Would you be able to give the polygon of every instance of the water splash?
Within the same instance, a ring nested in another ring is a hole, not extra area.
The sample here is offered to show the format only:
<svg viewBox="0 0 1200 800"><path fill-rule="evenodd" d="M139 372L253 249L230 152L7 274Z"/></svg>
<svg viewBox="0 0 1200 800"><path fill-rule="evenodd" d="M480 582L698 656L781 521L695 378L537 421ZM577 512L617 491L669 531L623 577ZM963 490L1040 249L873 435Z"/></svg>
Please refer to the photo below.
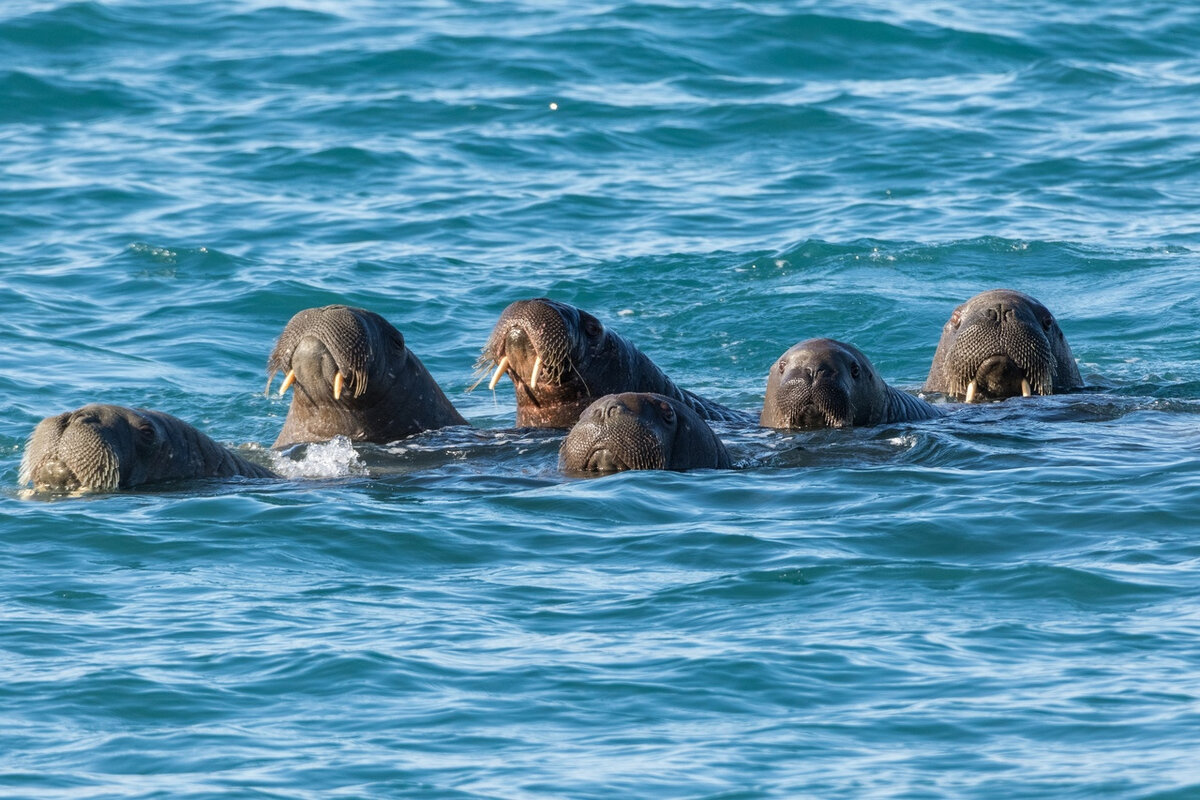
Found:
<svg viewBox="0 0 1200 800"><path fill-rule="evenodd" d="M297 445L282 452L271 454L272 468L281 476L287 478L335 478L367 474L367 466L356 451L348 438L344 436L337 436L327 442Z"/></svg>

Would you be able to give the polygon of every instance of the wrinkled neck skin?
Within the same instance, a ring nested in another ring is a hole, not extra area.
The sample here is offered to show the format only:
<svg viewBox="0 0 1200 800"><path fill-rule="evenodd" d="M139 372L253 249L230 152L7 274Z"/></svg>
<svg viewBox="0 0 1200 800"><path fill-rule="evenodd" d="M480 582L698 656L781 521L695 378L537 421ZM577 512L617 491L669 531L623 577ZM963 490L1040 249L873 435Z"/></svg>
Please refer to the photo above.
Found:
<svg viewBox="0 0 1200 800"><path fill-rule="evenodd" d="M560 466L565 472L583 475L632 470L684 470L704 468L729 468L731 464L727 450L708 425L682 401L661 394L629 392L602 397L591 403L565 438L560 450Z"/></svg>
<svg viewBox="0 0 1200 800"><path fill-rule="evenodd" d="M131 480L129 486L157 481L206 477L276 477L272 471L249 462L224 447L194 427L172 416L159 412L139 410L141 414L151 420L160 431L157 445L149 457L137 459L135 471L136 480Z"/></svg>
<svg viewBox="0 0 1200 800"><path fill-rule="evenodd" d="M190 425L161 412L104 405L93 405L43 420L31 435L21 469L21 483L34 485L35 490L58 492L89 491L114 491L150 483L206 477L274 477L272 472L242 459Z"/></svg>
<svg viewBox="0 0 1200 800"><path fill-rule="evenodd" d="M992 290L976 296L957 307L944 327L924 389L970 402L988 401L1034 394L1046 395L1066 392L1084 386L1079 371L1061 328L1046 307L1032 297L1010 290Z"/></svg>
<svg viewBox="0 0 1200 800"><path fill-rule="evenodd" d="M944 416L943 412L935 406L920 398L886 385L885 389L887 396L885 416L878 424L891 424L940 418Z"/></svg>
<svg viewBox="0 0 1200 800"><path fill-rule="evenodd" d="M277 449L304 442L322 442L341 435L351 440L384 444L424 431L468 423L454 407L420 360L406 348L403 352L389 359L383 369L373 366L369 373L366 391L358 398L345 391L337 400L333 394L333 374L325 375L328 369L314 369L302 362L293 361L296 377L291 404L282 429L273 445Z"/></svg>

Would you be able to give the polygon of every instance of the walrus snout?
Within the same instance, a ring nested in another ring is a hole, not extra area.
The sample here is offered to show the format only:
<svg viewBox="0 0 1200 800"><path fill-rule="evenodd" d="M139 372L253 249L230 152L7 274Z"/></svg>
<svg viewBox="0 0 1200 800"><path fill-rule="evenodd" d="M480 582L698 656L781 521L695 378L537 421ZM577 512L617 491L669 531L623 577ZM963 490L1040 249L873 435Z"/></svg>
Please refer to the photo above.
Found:
<svg viewBox="0 0 1200 800"><path fill-rule="evenodd" d="M966 392L971 397L966 402L972 402L979 398L1000 398L1020 395L1027 397L1033 394L1033 386L1024 369L1006 355L998 355L987 359L981 364L974 377L968 384ZM1044 394L1045 381L1037 381L1039 394Z"/></svg>
<svg viewBox="0 0 1200 800"><path fill-rule="evenodd" d="M542 360L526 328L521 325L513 325L504 338L504 357L508 359L510 368L516 379L527 383L531 388L536 389L543 365Z"/></svg>
<svg viewBox="0 0 1200 800"><path fill-rule="evenodd" d="M53 491L71 492L82 488L82 482L70 467L60 458L52 455L39 465L30 477L30 481L38 490Z"/></svg>
<svg viewBox="0 0 1200 800"><path fill-rule="evenodd" d="M86 406L81 409L45 419L36 427L27 444L21 468L21 484L31 484L37 491L70 492L79 490L110 491L117 488L121 481L121 465L114 444L110 440L109 426L120 424L121 420L102 420L99 411L104 407Z"/></svg>
<svg viewBox="0 0 1200 800"><path fill-rule="evenodd" d="M603 473L623 471L631 468L608 449L604 447L598 447L589 454L581 471Z"/></svg>
<svg viewBox="0 0 1200 800"><path fill-rule="evenodd" d="M281 395L297 382L305 392L321 397L330 395L340 401L344 390L354 397L362 397L370 383L381 376L371 374L374 365L382 356L382 352L389 349L392 359L399 359L406 351L402 334L373 312L342 305L332 305L298 312L287 323L268 361L268 393L271 380L276 372L285 371L285 379L279 391Z"/></svg>
<svg viewBox="0 0 1200 800"><path fill-rule="evenodd" d="M298 343L292 353L291 360L291 371L295 376L295 387L309 393L317 392L332 395L334 382L341 371L333 355L323 341L316 336L306 335Z"/></svg>
<svg viewBox="0 0 1200 800"><path fill-rule="evenodd" d="M991 306L964 321L958 339L958 344L951 353L952 362L956 367L957 384L968 403L983 400L1051 393L1056 365L1049 342L1040 325L1032 324L1014 309L1005 305Z"/></svg>
<svg viewBox="0 0 1200 800"><path fill-rule="evenodd" d="M806 372L801 376L782 382L775 393L776 420L781 424L772 426L797 429L830 428L848 427L854 423L849 394L837 379L836 375L812 375Z"/></svg>

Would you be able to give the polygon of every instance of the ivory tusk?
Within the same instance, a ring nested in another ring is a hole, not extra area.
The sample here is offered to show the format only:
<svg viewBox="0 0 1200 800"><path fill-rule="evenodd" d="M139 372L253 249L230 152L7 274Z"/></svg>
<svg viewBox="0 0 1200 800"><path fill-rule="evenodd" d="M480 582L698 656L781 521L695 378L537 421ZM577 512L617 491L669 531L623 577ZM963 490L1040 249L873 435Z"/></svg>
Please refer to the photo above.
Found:
<svg viewBox="0 0 1200 800"><path fill-rule="evenodd" d="M1021 384L1022 396L1025 397L1030 397L1032 394L1031 387L1028 379L1023 379Z"/></svg>
<svg viewBox="0 0 1200 800"><path fill-rule="evenodd" d="M333 395L335 400L339 399L343 389L344 381L344 375L338 370L333 380Z"/></svg>
<svg viewBox="0 0 1200 800"><path fill-rule="evenodd" d="M489 390L495 390L495 388L501 378L505 373L510 359L505 355L500 361L488 385Z"/></svg>
<svg viewBox="0 0 1200 800"><path fill-rule="evenodd" d="M289 370L279 390L279 395L282 397L295 381L296 378L294 370Z"/></svg>
<svg viewBox="0 0 1200 800"><path fill-rule="evenodd" d="M973 403L977 389L977 382L973 380L968 385L965 397L965 403L969 404Z"/></svg>
<svg viewBox="0 0 1200 800"><path fill-rule="evenodd" d="M542 364L542 360L540 356L537 356L533 367L529 386L532 389L536 388L538 379Z"/></svg>

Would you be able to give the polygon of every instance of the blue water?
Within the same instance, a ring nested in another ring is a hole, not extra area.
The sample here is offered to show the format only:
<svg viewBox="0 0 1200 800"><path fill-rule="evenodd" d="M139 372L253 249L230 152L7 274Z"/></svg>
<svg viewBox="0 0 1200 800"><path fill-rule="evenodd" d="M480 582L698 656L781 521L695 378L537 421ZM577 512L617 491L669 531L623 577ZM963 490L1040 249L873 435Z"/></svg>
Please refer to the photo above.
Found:
<svg viewBox="0 0 1200 800"><path fill-rule="evenodd" d="M10 0L0 10L0 558L0 796L18 798L797 798L1183 798L1200 796L1200 345L1200 10L1192 3L1063 0L699 3L248 0L233 3ZM975 292L1002 286L1033 293L1057 314L1091 391L954 410L944 421L799 435L721 427L740 470L568 480L556 470L558 434L515 431L512 385L469 393L475 359L500 311L514 299L544 295L585 307L636 343L683 386L747 411L760 406L769 364L796 340L828 335L858 344L892 385L919 388L950 310ZM262 394L273 340L296 310L336 302L369 307L394 322L473 426L380 447L314 446L277 462L283 481L205 481L128 493L46 501L21 497L16 477L23 443L38 419L96 401L170 412L264 460L288 400Z"/></svg>

